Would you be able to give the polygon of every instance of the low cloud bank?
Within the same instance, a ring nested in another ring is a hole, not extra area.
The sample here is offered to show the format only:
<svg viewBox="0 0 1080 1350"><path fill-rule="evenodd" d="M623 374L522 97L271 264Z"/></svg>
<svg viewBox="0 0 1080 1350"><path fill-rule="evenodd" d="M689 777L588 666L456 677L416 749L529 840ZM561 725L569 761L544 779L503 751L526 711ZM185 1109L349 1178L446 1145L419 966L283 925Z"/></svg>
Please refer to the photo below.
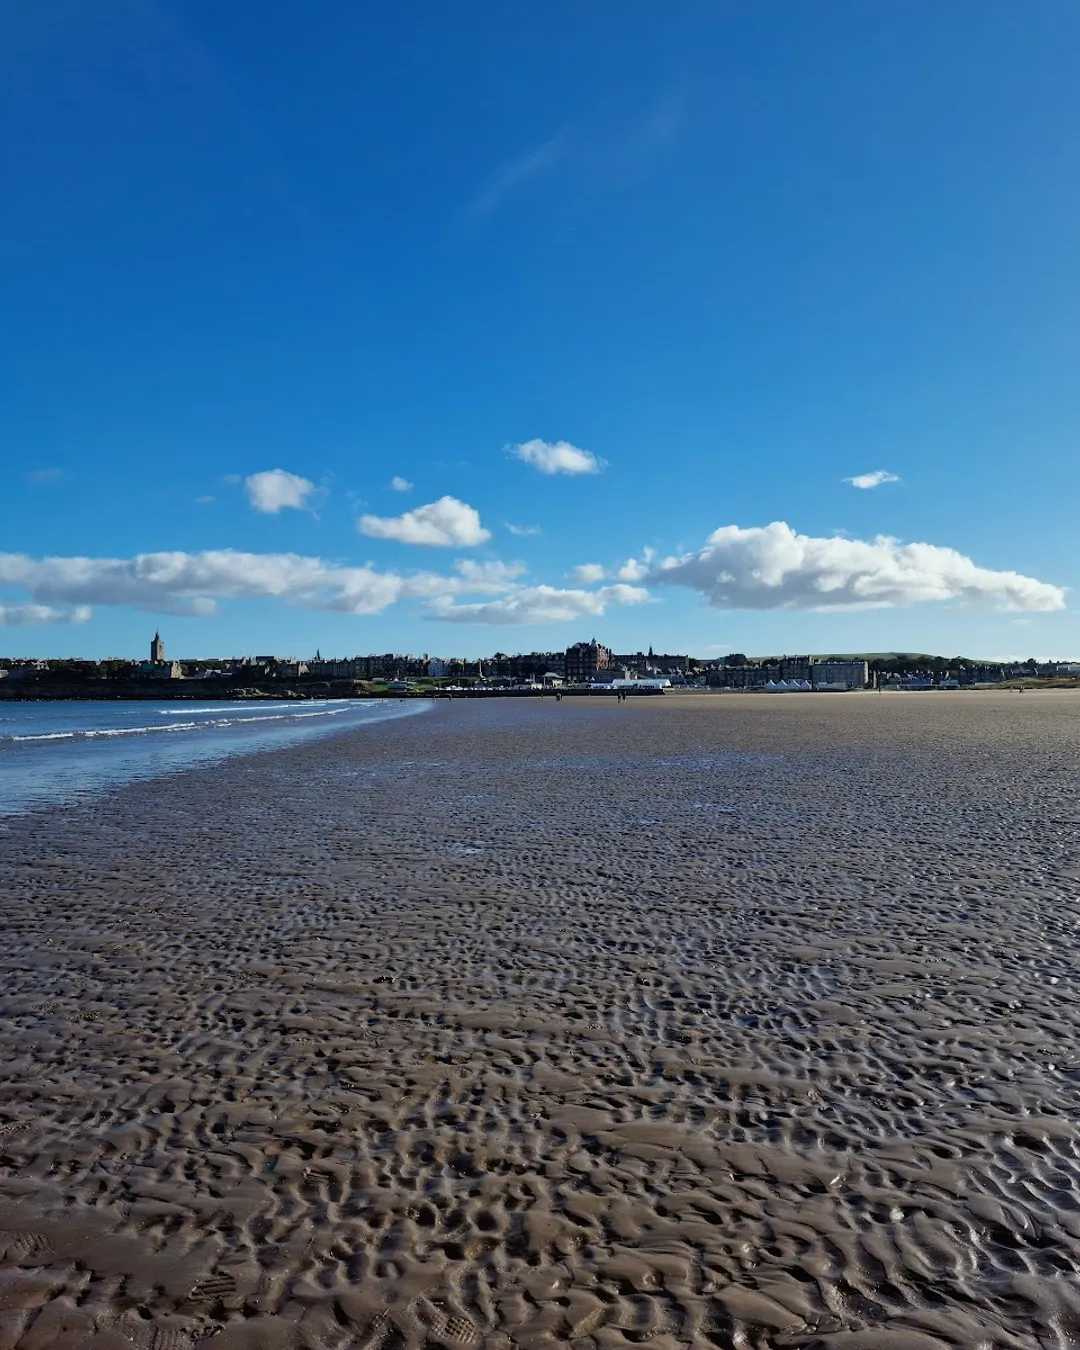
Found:
<svg viewBox="0 0 1080 1350"><path fill-rule="evenodd" d="M92 606L124 606L160 614L210 616L224 599L271 599L292 607L360 615L379 614L398 602L418 601L426 617L447 623L498 625L552 624L603 616L610 608L643 604L652 598L648 587L681 587L697 591L715 608L729 610L854 610L940 602L1017 611L1061 611L1067 603L1064 588L1015 572L983 568L954 549L881 537L868 541L800 535L783 521L760 527L723 526L712 533L700 550L658 560L649 549L609 571L600 564L582 564L569 587L522 583L526 568L521 562L459 558L448 575L426 570L404 572L352 565L291 553L250 553L227 549L192 553L177 551L140 554L129 558L45 557L0 552L0 626L86 622ZM477 538L467 527L464 538Z"/></svg>
<svg viewBox="0 0 1080 1350"><path fill-rule="evenodd" d="M220 598L273 598L303 608L362 614L378 614L401 599L481 591L490 584L472 586L466 576L445 577L426 572L404 575L363 566L344 566L297 554L252 554L227 549L199 553L167 552L138 555L130 559L54 558L34 559L22 554L0 554L0 584L25 589L38 604L120 605L160 613L196 616L214 615Z"/></svg>
<svg viewBox="0 0 1080 1350"><path fill-rule="evenodd" d="M487 602L458 604L448 597L438 597L425 608L429 617L449 622L503 626L567 622L584 617L598 617L604 615L610 606L645 603L650 597L648 591L643 588L619 584L606 586L594 591L579 589L562 589L544 585L517 588L502 598Z"/></svg>
<svg viewBox="0 0 1080 1350"><path fill-rule="evenodd" d="M883 535L870 541L800 535L782 521L759 527L723 526L710 535L702 549L655 563L647 579L655 585L687 587L701 593L714 608L748 610L830 610L892 607L928 602L957 601L969 606L986 605L1008 610L1053 611L1065 608L1065 589L1018 573L984 568L954 549L923 543L904 544Z"/></svg>
<svg viewBox="0 0 1080 1350"><path fill-rule="evenodd" d="M89 606L82 605L66 610L57 609L51 606L36 604L24 604L14 605L0 604L0 627L18 627L57 624L79 624L87 622L91 617L92 611Z"/></svg>
<svg viewBox="0 0 1080 1350"><path fill-rule="evenodd" d="M34 559L21 554L0 554L0 585L25 590L36 603L0 607L0 624L77 621L89 616L89 605L126 606L152 612L191 616L213 616L221 599L274 599L294 607L362 615L378 614L402 600L425 601L423 612L433 619L481 624L538 623L604 613L607 605L637 603L648 597L643 589L619 585L591 591L520 585L525 565L514 561L457 559L453 576L421 571L406 575L365 566L345 566L298 554L256 554L222 550L192 554L181 552L142 554L129 559L55 558ZM498 600L460 604L458 596L496 595ZM67 618L53 605L77 605Z"/></svg>

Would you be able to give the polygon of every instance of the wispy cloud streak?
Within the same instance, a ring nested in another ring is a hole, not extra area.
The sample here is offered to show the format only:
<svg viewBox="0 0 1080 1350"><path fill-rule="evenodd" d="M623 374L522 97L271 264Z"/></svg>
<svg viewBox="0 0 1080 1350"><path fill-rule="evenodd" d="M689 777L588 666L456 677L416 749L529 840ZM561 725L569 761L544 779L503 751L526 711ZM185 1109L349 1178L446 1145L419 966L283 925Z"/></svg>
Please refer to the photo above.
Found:
<svg viewBox="0 0 1080 1350"><path fill-rule="evenodd" d="M561 134L545 142L528 153L505 163L496 170L469 204L466 214L475 219L482 219L491 215L501 208L514 193L528 183L551 169L561 158L563 151L563 138Z"/></svg>

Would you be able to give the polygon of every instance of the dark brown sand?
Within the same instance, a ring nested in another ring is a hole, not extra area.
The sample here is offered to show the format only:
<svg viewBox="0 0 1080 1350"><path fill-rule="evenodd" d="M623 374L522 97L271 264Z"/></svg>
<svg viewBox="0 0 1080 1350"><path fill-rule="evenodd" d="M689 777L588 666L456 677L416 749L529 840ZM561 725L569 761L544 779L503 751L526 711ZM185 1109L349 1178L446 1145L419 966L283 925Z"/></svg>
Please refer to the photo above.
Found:
<svg viewBox="0 0 1080 1350"><path fill-rule="evenodd" d="M120 791L97 803L6 823L0 835L3 930L0 1001L0 1350L186 1350L213 1335L215 1348L548 1348L803 1347L867 1350L1080 1346L1080 792L1080 699L1069 694L741 697L439 705L429 714Z"/></svg>

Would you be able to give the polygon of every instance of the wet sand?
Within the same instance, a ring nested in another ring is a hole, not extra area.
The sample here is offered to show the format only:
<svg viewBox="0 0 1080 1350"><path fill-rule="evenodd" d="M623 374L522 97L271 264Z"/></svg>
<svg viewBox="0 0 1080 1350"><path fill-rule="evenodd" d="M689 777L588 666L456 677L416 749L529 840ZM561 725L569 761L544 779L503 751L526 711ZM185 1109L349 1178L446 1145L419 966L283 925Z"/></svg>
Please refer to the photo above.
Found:
<svg viewBox="0 0 1080 1350"><path fill-rule="evenodd" d="M673 697L627 702L442 703L428 714L121 790L97 803L0 825L0 1350L234 1348L615 1350L622 1346L913 1350L1080 1346L1080 935L1080 696L1027 694Z"/></svg>

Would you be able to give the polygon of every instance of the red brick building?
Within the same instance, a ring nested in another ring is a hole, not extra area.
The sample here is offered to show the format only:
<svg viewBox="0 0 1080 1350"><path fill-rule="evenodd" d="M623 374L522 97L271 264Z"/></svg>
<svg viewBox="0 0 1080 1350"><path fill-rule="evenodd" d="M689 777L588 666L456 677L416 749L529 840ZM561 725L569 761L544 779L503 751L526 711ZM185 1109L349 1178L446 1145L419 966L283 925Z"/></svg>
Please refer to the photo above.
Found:
<svg viewBox="0 0 1080 1350"><path fill-rule="evenodd" d="M612 651L593 640L588 643L578 643L568 648L565 655L565 679L571 683L588 683L598 671L605 669L611 665Z"/></svg>

